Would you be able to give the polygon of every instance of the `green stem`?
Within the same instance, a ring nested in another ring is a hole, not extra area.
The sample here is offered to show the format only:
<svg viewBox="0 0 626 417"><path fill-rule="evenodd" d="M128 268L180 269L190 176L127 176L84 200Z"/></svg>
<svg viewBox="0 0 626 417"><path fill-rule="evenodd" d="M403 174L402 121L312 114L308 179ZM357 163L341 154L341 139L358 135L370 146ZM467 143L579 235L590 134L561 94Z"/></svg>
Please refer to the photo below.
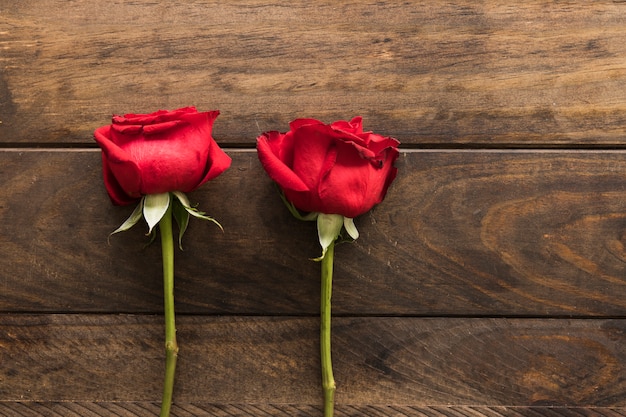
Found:
<svg viewBox="0 0 626 417"><path fill-rule="evenodd" d="M164 290L165 341L166 359L165 376L160 417L169 417L172 403L172 397L176 364L178 353L178 347L176 339L175 314L174 307L174 243L172 227L172 209L171 202L169 207L159 223L159 227L161 236L163 268Z"/></svg>
<svg viewBox="0 0 626 417"><path fill-rule="evenodd" d="M324 417L332 417L334 408L334 396L336 387L333 375L331 355L331 305L334 245L334 240L328 247L321 263L321 294L320 317L320 342L321 354L322 376L322 383L324 395Z"/></svg>

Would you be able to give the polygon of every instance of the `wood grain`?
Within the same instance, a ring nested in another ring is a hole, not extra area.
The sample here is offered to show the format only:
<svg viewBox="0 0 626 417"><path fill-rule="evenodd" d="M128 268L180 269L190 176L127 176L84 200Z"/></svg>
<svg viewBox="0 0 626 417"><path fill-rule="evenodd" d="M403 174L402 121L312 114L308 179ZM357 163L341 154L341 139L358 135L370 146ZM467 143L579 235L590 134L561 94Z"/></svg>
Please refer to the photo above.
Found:
<svg viewBox="0 0 626 417"><path fill-rule="evenodd" d="M623 417L626 413L623 408L615 407L500 407L474 406L431 406L427 407L405 406L340 406L335 409L335 416L342 417L443 417L455 416L516 417L536 416L559 417ZM151 417L159 413L159 405L155 403L141 402L120 402L104 403L68 402L56 403L52 402L40 403L6 402L0 404L0 417L13 417L17 414L21 417L36 417L52 415L61 415L65 417L99 417L104 416L137 417ZM172 408L172 417L251 417L265 416L288 417L318 417L322 410L316 406L260 404L256 405L236 404L222 404L186 403L181 405L175 404Z"/></svg>
<svg viewBox="0 0 626 417"><path fill-rule="evenodd" d="M0 417L152 416L158 413L164 362L160 255L157 247L143 248L145 227L106 239L133 209L112 206L102 185L100 158L91 133L115 114L196 105L200 110L221 109L213 134L233 158L233 168L189 196L224 226L224 234L215 225L193 222L176 257L176 299L180 353L173 416L320 416L321 406L318 336L319 265L308 259L319 255L314 224L296 221L287 212L254 153L254 140L263 130L285 130L292 119L312 116L328 122L362 114L366 129L401 139L404 149L398 164L400 174L382 204L358 219L359 241L337 247L333 300L333 357L338 385L336 416L393 417L626 416L626 147L626 3L622 1L424 1L260 1L181 0L177 2L72 0L0 0Z"/></svg>
<svg viewBox="0 0 626 417"><path fill-rule="evenodd" d="M382 416L386 407L468 406L480 405L492 407L513 406L624 407L626 403L626 354L624 350L626 323L622 320L589 320L370 318L355 317L333 319L333 351L338 407L351 416L350 407L380 407ZM138 315L5 315L0 316L0 357L1 363L0 396L4 401L31 402L155 402L159 400L163 360L161 316ZM307 412L315 415L322 391L319 386L318 323L316 318L178 316L178 336L181 349L174 400L181 403L242 404L250 410L255 403L265 407L313 407Z"/></svg>
<svg viewBox="0 0 626 417"><path fill-rule="evenodd" d="M618 0L551 2L535 0L516 4L504 0L443 2L418 0L402 2L315 1L271 2L255 0L228 2L209 0L176 2L168 5L152 1L44 0L0 1L0 143L90 143L93 129L108 122L112 113L145 112L194 104L204 110L219 108L223 112L215 127L215 136L222 143L251 144L263 130L285 130L289 121L298 117L316 117L328 122L363 114L366 128L421 146L447 144L549 146L557 145L622 146L626 111L626 5Z"/></svg>
<svg viewBox="0 0 626 417"><path fill-rule="evenodd" d="M334 312L339 315L514 316L620 316L626 315L625 255L626 217L626 160L622 151L419 151L403 153L398 163L400 173L383 203L356 221L362 236L355 243L338 246L334 284ZM162 307L160 252L156 246L144 249L146 228L141 225L124 234L113 236L107 245L107 236L132 212L132 207L112 207L101 182L99 151L17 150L0 152L0 311L10 312L160 312ZM179 312L207 314L317 315L319 292L319 264L308 260L319 254L314 224L294 220L283 206L272 183L262 169L254 152L230 150L234 166L220 177L190 195L192 201L221 221L225 232L208 223L192 222L184 241L184 251L176 251L176 295Z"/></svg>

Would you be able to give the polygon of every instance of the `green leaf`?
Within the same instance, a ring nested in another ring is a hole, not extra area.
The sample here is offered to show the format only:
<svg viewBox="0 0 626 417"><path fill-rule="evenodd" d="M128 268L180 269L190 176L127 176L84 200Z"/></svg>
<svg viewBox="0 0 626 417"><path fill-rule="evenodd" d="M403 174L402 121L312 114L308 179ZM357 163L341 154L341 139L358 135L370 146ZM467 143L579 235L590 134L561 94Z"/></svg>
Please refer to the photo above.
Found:
<svg viewBox="0 0 626 417"><path fill-rule="evenodd" d="M182 244L182 239L185 232L187 228L189 221L189 214L184 207L180 201L174 198L173 205L173 215L175 219L179 229L179 235L178 239L179 243L179 248L183 251Z"/></svg>
<svg viewBox="0 0 626 417"><path fill-rule="evenodd" d="M320 257L313 260L320 261L323 259L330 244L336 240L339 235L344 224L344 216L337 214L331 214L319 213L317 220L317 225L319 242L322 248L322 253Z"/></svg>
<svg viewBox="0 0 626 417"><path fill-rule="evenodd" d="M159 222L168 209L170 202L170 193L149 194L144 197L143 215L149 227L148 235L153 231L152 230Z"/></svg>
<svg viewBox="0 0 626 417"><path fill-rule="evenodd" d="M109 237L114 234L125 231L129 230L133 226L141 219L143 210L144 196L140 201L128 219L119 227L109 235Z"/></svg>
<svg viewBox="0 0 626 417"><path fill-rule="evenodd" d="M359 235L359 233L355 225L354 226L354 221L352 218L344 217L343 222L344 227L350 237L354 240L358 239Z"/></svg>

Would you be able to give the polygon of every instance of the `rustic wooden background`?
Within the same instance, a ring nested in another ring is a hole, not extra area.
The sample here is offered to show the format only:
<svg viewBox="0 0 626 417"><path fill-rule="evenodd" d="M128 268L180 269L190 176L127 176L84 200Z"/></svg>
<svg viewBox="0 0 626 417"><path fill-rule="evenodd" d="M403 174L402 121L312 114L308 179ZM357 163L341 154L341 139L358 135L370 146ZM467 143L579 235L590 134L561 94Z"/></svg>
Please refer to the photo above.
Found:
<svg viewBox="0 0 626 417"><path fill-rule="evenodd" d="M11 0L0 0L0 416L150 416L158 413L164 360L159 247L143 248L145 240L141 227L107 241L107 235L129 215L132 208L111 206L102 183L99 151L92 140L93 129L109 122L112 113L143 112L194 105L201 110L221 109L213 135L234 159L232 169L189 196L224 225L225 234L210 224L194 221L176 258L176 293L181 350L175 394L174 416L320 416L321 410L318 339L319 264L307 260L318 254L314 226L289 216L254 153L255 136L266 130L285 130L290 119L312 116L328 122L362 114L366 129L401 139L400 174L383 203L356 221L362 238L337 250L333 305L333 340L338 416L626 416L626 1L291 1Z"/></svg>

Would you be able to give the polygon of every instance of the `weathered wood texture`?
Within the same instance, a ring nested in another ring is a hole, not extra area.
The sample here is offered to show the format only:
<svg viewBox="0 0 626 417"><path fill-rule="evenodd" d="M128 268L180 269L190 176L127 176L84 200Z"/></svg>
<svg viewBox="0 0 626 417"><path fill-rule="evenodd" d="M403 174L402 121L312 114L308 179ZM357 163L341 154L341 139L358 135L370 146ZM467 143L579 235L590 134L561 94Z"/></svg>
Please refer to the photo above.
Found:
<svg viewBox="0 0 626 417"><path fill-rule="evenodd" d="M399 406L338 406L335 411L336 417L416 417L476 416L505 417L623 417L626 413L622 408L595 407L512 407L456 406L405 407ZM156 403L136 402L128 403L118 402L94 403L65 402L61 403L22 403L0 404L0 417L13 417L17 415L21 417L57 416L70 417L98 417L111 415L127 417L144 417L158 415L159 407ZM172 409L172 417L256 417L260 416L287 417L316 417L322 414L320 408L315 406L259 404L255 405L242 404L228 405L217 405L197 403L180 406L175 404Z"/></svg>
<svg viewBox="0 0 626 417"><path fill-rule="evenodd" d="M400 173L384 202L356 222L362 235L356 243L338 246L334 287L335 313L353 315L626 316L626 288L624 277L626 222L626 153L619 151L412 151L403 153L398 163ZM102 185L99 151L13 150L0 152L0 243L4 255L0 259L0 312L158 312L162 310L159 245L144 249L146 227L142 224L107 241L107 237L132 211L132 207L112 207ZM193 221L184 239L184 251L176 251L176 304L180 312L206 314L316 314L319 294L319 264L308 259L319 255L315 224L294 220L280 201L278 193L253 151L229 151L234 161L231 169L189 196L223 224L224 233L210 223Z"/></svg>
<svg viewBox="0 0 626 417"><path fill-rule="evenodd" d="M357 220L360 240L337 248L333 298L333 356L338 384L336 416L398 417L403 416L626 416L626 6L624 1L343 1L196 1L0 0L0 416L156 416L164 364L160 256L158 247L144 248L143 227L106 239L133 209L111 206L102 184L100 158L91 134L113 114L194 105L203 110L221 109L213 134L233 158L233 168L189 196L223 224L224 233L210 223L193 222L176 257L176 293L181 351L173 416L320 416L321 410L318 339L319 264L308 260L319 254L314 224L296 221L287 212L253 151L255 137L265 130L284 130L294 117L316 117L328 122L363 114L366 128L401 139L404 149L398 164L400 173L383 204Z"/></svg>
<svg viewBox="0 0 626 417"><path fill-rule="evenodd" d="M356 243L338 246L333 301L336 314L431 315L626 315L626 301L624 237L626 233L626 154L621 151L602 152L488 151L416 151L403 153L398 164L400 173L383 204L356 221L362 235ZM157 246L144 249L146 228L141 224L107 242L107 236L132 212L132 207L112 207L100 179L99 151L32 151L0 151L0 239L3 249L0 311L161 312L160 250ZM208 314L316 314L319 287L319 264L308 260L319 254L315 225L291 218L253 151L234 151L232 169L190 196L223 224L224 233L210 223L192 222L184 241L185 251L177 251L177 305L180 312Z"/></svg>
<svg viewBox="0 0 626 417"><path fill-rule="evenodd" d="M493 407L473 406L448 406L444 405L428 407L400 406L360 406L339 406L335 411L336 417L444 417L449 416L530 417L624 417L626 410L615 407ZM100 403L69 402L55 403L13 403L0 403L0 417L37 417L44 416L83 417L97 417L113 415L124 417L143 417L159 415L159 404L143 402L122 403L118 402ZM256 417L261 416L290 417L316 417L321 415L321 408L313 406L285 404L232 404L219 405L199 403L180 405L175 404L172 408L172 417Z"/></svg>
<svg viewBox="0 0 626 417"><path fill-rule="evenodd" d="M87 143L94 128L107 122L111 113L150 111L194 104L205 110L218 108L223 112L215 127L215 136L224 143L250 143L263 130L284 130L290 120L299 117L317 117L329 122L362 114L367 128L416 144L519 144L524 145L593 144L622 146L626 120L626 12L621 1L515 2L504 0L479 1L408 1L404 2L318 1L271 2L252 0L234 2L185 0L176 2L73 0L0 0L0 141L7 143Z"/></svg>
<svg viewBox="0 0 626 417"><path fill-rule="evenodd" d="M404 151L398 164L401 173L384 203L358 221L362 236L355 244L338 247L334 307L335 317L333 335L336 372L340 384L338 415L526 415L547 413L546 405L613 408L583 409L582 415L618 413L626 405L624 323L607 317L624 315L623 262L625 153L620 151ZM14 313L0 316L0 396L9 415L16 410L46 415L48 407L115 415L150 415L158 398L163 360L161 316L109 314L115 312L151 313L161 311L159 257L156 248L140 249L146 238L139 229L114 237L108 246L105 236L130 213L130 208L111 207L101 182L98 150L25 150L0 151L2 279L2 311ZM182 350L176 397L180 415L282 415L316 415L319 409L317 339L318 264L307 260L318 252L313 225L290 218L252 151L231 151L233 168L191 196L220 220L227 231L223 234L209 224L192 223L183 252L177 252L177 305L180 312L205 316L179 316L179 334ZM534 316L538 319L478 319L471 315ZM454 315L460 318L374 317L370 316ZM559 315L596 316L594 320L549 319ZM107 314L23 314L27 312L99 312ZM580 411L563 407L553 415L574 415ZM220 318L205 314L238 314ZM296 314L310 317L275 317Z"/></svg>
<svg viewBox="0 0 626 417"><path fill-rule="evenodd" d="M333 326L333 355L338 386L337 401L340 407L378 406L421 407L436 405L459 406L486 404L493 406L535 406L626 407L626 323L622 320L572 320L405 318L355 318L335 318ZM4 400L25 401L87 401L110 402L154 401L160 395L162 370L162 325L160 317L141 315L10 315L0 317L2 349L0 355L2 362L0 394ZM178 334L181 347L175 396L179 403L252 404L294 404L319 407L318 322L316 318L272 317L222 317L184 316L179 319Z"/></svg>

